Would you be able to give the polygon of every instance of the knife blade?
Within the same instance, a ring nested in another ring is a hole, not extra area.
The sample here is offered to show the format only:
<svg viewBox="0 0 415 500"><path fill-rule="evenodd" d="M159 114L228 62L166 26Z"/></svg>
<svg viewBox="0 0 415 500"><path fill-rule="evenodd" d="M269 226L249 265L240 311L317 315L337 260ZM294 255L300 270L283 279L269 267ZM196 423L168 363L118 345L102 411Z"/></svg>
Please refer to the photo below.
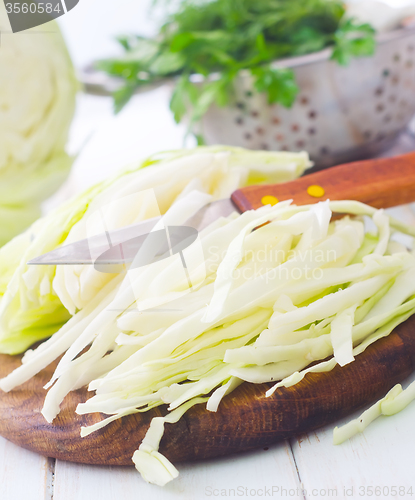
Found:
<svg viewBox="0 0 415 500"><path fill-rule="evenodd" d="M193 237L189 237L189 232L184 228L192 228L198 231L202 230L220 217L226 217L238 210L237 206L228 198L209 203L200 209L183 224L181 234L170 230L170 237L175 238L167 248L157 236L158 231L152 232L158 223L162 223L162 217L157 217L118 229L99 234L61 247L33 259L26 263L30 265L94 265L104 272L103 266L115 266L133 262L144 242L149 238L157 240L157 250L153 257L153 261L160 260L160 256L167 256L167 252L174 253L184 249L182 243L186 242L188 247L194 241ZM143 265L150 262L149 257L137 259ZM117 273L118 268L112 270ZM106 272L111 272L110 267Z"/></svg>

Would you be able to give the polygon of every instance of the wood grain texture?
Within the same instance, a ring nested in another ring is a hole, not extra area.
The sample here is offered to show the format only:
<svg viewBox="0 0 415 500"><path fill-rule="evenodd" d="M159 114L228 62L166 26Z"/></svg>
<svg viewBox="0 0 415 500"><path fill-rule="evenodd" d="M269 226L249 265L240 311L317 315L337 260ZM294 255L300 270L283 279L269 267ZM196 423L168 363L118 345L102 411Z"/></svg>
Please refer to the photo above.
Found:
<svg viewBox="0 0 415 500"><path fill-rule="evenodd" d="M408 154L391 158L367 160L338 166L305 176L297 180L281 184L252 186L235 191L231 198L241 211L262 206L261 197L268 195L275 196L280 202L291 198L295 204L300 205L316 203L327 199L334 200L355 200L363 202L378 208L385 208L415 202L415 153ZM320 198L311 197L307 192L307 188L312 185L324 187L325 195Z"/></svg>
<svg viewBox="0 0 415 500"><path fill-rule="evenodd" d="M409 376L415 370L415 316L400 326L388 337L373 344L352 363L342 368L337 367L330 373L308 374L302 382L290 388L280 388L269 398L264 397L268 384L257 385L245 383L223 400L217 413L208 412L202 404L190 410L176 425L167 424L160 451L175 462L203 459L244 451L267 445L303 432L307 432L331 423L380 398L394 385ZM81 463L115 465L131 465L131 457L143 438L152 417L162 414L162 409L158 408L148 412L125 417L114 422L105 428L85 438L79 438L80 426L94 423L105 417L100 414L79 416L75 414L76 405L90 396L85 389L76 391L68 395L62 405L62 410L52 425L46 422L40 412L45 394L43 386L50 378L55 365L51 365L27 383L9 393L2 393L0 399L0 434L13 442L43 455ZM4 376L20 364L19 358L2 355L0 359L0 375Z"/></svg>

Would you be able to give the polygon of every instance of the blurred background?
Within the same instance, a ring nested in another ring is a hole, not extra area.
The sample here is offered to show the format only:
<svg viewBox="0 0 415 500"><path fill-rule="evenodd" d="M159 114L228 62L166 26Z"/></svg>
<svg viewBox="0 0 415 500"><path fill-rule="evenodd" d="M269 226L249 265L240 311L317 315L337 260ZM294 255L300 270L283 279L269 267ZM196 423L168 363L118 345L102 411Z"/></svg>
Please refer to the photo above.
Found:
<svg viewBox="0 0 415 500"><path fill-rule="evenodd" d="M278 104L268 105L264 97L243 99L249 92L249 82L240 82L235 103L222 108L213 104L202 120L205 143L209 144L222 142L255 149L307 150L320 167L372 156L397 154L415 149L415 143L410 122L415 110L415 46L415 31L412 18L415 14L415 2L411 0L349 1L351 12L375 27L381 40L372 58L356 58L346 68L327 60L328 56L299 56L288 66L294 71L301 90L294 105L288 109ZM189 133L185 119L177 125L169 108L173 82L166 82L153 87L142 87L116 115L112 97L82 92L78 95L76 112L70 133L69 152L78 155L68 182L49 203L48 207L132 162L158 151L196 145L196 139ZM85 83L98 82L103 94L111 87L109 75L90 73L94 62L105 58L122 57L123 49L115 39L119 34L138 34L149 37L155 36L168 11L175 11L173 2L134 0L84 0L73 10L58 20L80 79Z"/></svg>
<svg viewBox="0 0 415 500"><path fill-rule="evenodd" d="M166 5L161 3L153 9L154 0L119 0L115 2L111 0L82 0L76 8L58 21L62 29L72 57L76 65L81 68L95 60L122 53L114 39L118 34L129 32L150 36L156 34L158 25L163 21ZM414 0L382 0L381 4L397 9L410 7L415 5ZM379 9L373 9L373 2L366 0L349 0L348 4L361 5L367 4L373 21L380 16ZM172 1L168 2L170 10L173 5Z"/></svg>
<svg viewBox="0 0 415 500"><path fill-rule="evenodd" d="M132 162L161 150L182 147L186 131L184 125L176 125L169 109L170 89L165 87L135 96L124 110L116 116L113 111L113 99L109 96L96 96L84 93L78 95L77 110L71 131L69 149L74 154L82 153L74 164L72 176L64 188L50 203L55 204L58 200L72 192L77 192ZM155 34L163 16L163 8L149 10L154 5L152 0L85 0L68 14L58 20L74 63L80 75L84 69L97 60L113 55L121 54L121 48L115 39L119 34L129 32L151 36Z"/></svg>
<svg viewBox="0 0 415 500"><path fill-rule="evenodd" d="M83 153L75 164L70 189L78 189L128 163L160 150L183 147L187 128L185 124L176 124L169 109L171 86L165 84L157 88L136 94L117 116L113 115L113 103L111 97L80 94L70 139L70 151ZM151 0L117 0L89 0L82 3L58 20L79 75L96 60L122 55L122 49L115 39L117 35L129 33L150 36L155 36L168 8L173 9L171 2L154 4ZM224 141L247 147L276 149L279 145L262 137L257 142L244 139L269 126L269 120L288 120L293 141L283 140L280 146L287 149L310 149L307 139L315 132L309 123L300 123L305 120L295 107L290 110L283 109L283 117L266 117L263 124L256 119L242 134L235 126L226 125L222 133L214 133L224 119L234 123L245 118L219 110L216 116L211 117L213 132L208 129L208 142L219 142L222 134ZM363 0L350 2L352 10L359 6L361 15L382 31L390 31L390 25L397 25L397 16L407 17L415 13L415 3L411 0L385 0L378 3L372 1ZM346 95L345 99L351 102L351 110L357 113L355 119L361 122L362 117L358 110L353 110L353 100L356 93L371 85L380 93L382 81L370 82L371 76L361 77L364 64L352 72L338 66L335 77L339 80L345 79L345 86L354 88L350 95ZM348 126L340 122L335 113L321 125L327 131L337 125L339 129L338 135L346 133L341 129ZM359 134L379 134L372 123L380 120L377 112L370 114L363 110L370 124ZM310 81L310 76L324 70L300 67L300 78ZM324 138L318 141L316 153L320 158L332 141ZM396 51L407 50L401 43L392 42L392 54L387 49L382 58L394 57ZM415 89L415 69L411 73L410 96ZM324 108L321 95L316 95L317 102L313 106ZM379 96L373 95L372 107L380 106ZM302 134L295 134L295 126L309 128ZM344 158L327 158L326 163L337 163ZM186 145L195 145L194 137L187 137ZM321 93L327 91L320 73ZM404 140L403 149L412 148L410 143ZM309 94L320 94L314 89L310 89ZM302 99L313 99L312 95L305 95ZM351 146L346 140L343 149ZM412 106L407 107L406 112L412 111ZM388 110L394 104L389 101ZM287 119L294 114L295 120ZM274 125L274 136L278 131ZM369 156L366 150L362 156ZM390 61L384 60L387 67ZM308 114L314 109L308 108ZM343 160L350 160L346 155ZM407 114L402 119L407 120Z"/></svg>

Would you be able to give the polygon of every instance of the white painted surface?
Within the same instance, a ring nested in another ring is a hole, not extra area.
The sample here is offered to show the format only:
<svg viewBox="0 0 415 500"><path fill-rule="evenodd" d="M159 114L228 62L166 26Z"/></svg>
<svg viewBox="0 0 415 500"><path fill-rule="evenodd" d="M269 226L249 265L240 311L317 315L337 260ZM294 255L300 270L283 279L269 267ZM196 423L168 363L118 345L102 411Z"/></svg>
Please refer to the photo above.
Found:
<svg viewBox="0 0 415 500"><path fill-rule="evenodd" d="M413 424L415 416L415 404L393 417L380 417L367 428L364 433L357 435L341 445L333 446L333 426L329 426L319 431L292 440L294 454L305 489L307 500L318 497L339 498L393 498L392 486L400 488L402 495L394 495L399 498L415 498L415 479L413 455L413 445L415 441L415 428ZM337 423L341 425L360 415L360 411ZM354 494L348 496L345 491ZM375 493L376 487L379 494ZM373 495L370 494L373 487Z"/></svg>
<svg viewBox="0 0 415 500"><path fill-rule="evenodd" d="M65 500L69 499L88 500L92 498L107 499L132 499L195 500L223 495L224 491L229 496L264 496L266 490L275 494L279 491L286 490L294 494L289 498L302 499L300 485L288 442L271 447L266 451L262 449L257 451L197 464L178 464L179 477L162 489L144 482L134 468L95 467L66 463L58 461L56 465L54 492L54 500Z"/></svg>
<svg viewBox="0 0 415 500"><path fill-rule="evenodd" d="M133 468L122 468L86 466L45 459L15 446L0 437L0 500L93 500L172 499L197 500L205 498L255 498L260 497L308 499L319 498L415 498L415 472L413 446L415 442L415 403L397 416L380 418L361 435L338 447L332 446L332 426L300 439L270 447L267 451L261 449L247 454L192 464L178 464L180 477L163 489L146 484ZM83 147L69 182L47 206L52 206L97 180L106 177L129 162L139 160L159 150L181 147L184 136L184 128L175 126L167 108L168 88L161 88L149 94L136 96L131 104L115 120L111 115L110 99L81 96L72 134L71 150L77 152ZM80 64L105 54L109 46L106 36L120 30L121 21L108 8L96 27L92 39L88 19L80 20L80 11L76 9L61 21L75 59ZM414 209L406 207L393 210L393 215L407 222L415 221ZM397 487L397 495L393 489L380 491L360 490L371 486ZM99 0L84 0L84 4L92 13ZM117 0L117 5L131 4L131 0ZM405 487L405 494L400 494L399 487ZM137 10L142 8L141 0L137 3ZM77 27L76 36L69 36L74 34L73 26ZM407 493L411 485L413 495ZM307 492L303 495L300 491L301 487Z"/></svg>
<svg viewBox="0 0 415 500"><path fill-rule="evenodd" d="M29 451L24 450L0 437L0 496L1 500L42 500L51 498L52 478L52 473L54 466L54 462Z"/></svg>

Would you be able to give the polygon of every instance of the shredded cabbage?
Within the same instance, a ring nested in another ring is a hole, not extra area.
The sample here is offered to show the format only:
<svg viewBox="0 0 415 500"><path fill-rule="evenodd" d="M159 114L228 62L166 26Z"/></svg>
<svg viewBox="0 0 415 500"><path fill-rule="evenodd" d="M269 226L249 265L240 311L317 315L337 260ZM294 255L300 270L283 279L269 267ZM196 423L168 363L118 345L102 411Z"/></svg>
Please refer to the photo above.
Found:
<svg viewBox="0 0 415 500"><path fill-rule="evenodd" d="M134 165L114 178L98 184L33 224L31 228L0 249L0 352L11 354L22 352L35 342L48 337L54 333L78 311L82 311L107 284L112 283L109 288L117 286L113 274L98 273L93 266L37 266L27 267L26 262L61 245L73 242L103 231L99 224L94 224L97 212L104 211L104 219L108 230L115 229L162 214L172 208L172 216L181 225L196 207L191 200L195 197L204 198L204 202L228 197L236 189L252 183L282 182L294 179L300 175L311 165L306 153L253 152L236 148L214 147L172 151L155 155L141 164ZM169 282L160 275L160 279L165 285ZM154 196L147 196L150 190ZM226 247L226 239L221 246ZM239 231L236 224L234 231Z"/></svg>
<svg viewBox="0 0 415 500"><path fill-rule="evenodd" d="M96 187L39 222L31 229L34 239L24 235L4 248L22 253L20 259L14 254L15 272L8 274L0 304L1 346L26 346L46 324L53 335L38 347L25 353L22 365L0 381L0 388L8 392L27 380L62 355L49 384L42 413L49 423L55 418L66 394L86 385L95 395L77 406L77 414L100 412L109 416L97 424L80 430L83 437L119 418L167 404L167 416L155 418L132 460L145 480L162 486L177 476L177 469L159 452L165 422L175 423L192 405L206 403L207 411L220 411L221 399L245 381L255 383L274 382L266 395L270 396L278 387L295 385L310 372L328 371L351 362L371 344L384 337L415 312L415 254L390 240L397 230L415 236L415 230L366 205L352 201L328 202L298 207L287 202L221 218L200 232L197 240L183 252L189 269L187 278L178 255L120 274L101 274L89 266L26 269L25 260L60 244L88 236L88 224L99 210L107 228L113 229L157 214L158 207L147 194L136 204L131 195L153 188L163 219L172 225L181 224L204 202L221 197L245 183L262 162L286 165L278 153L249 153L227 148L207 148L155 158L149 168L126 172L115 180ZM293 156L292 177L308 164L302 156ZM362 215L372 219L376 233L367 233ZM330 223L332 211L351 214ZM404 403L390 408L385 404L384 411L393 411ZM51 323L58 313L61 324Z"/></svg>

